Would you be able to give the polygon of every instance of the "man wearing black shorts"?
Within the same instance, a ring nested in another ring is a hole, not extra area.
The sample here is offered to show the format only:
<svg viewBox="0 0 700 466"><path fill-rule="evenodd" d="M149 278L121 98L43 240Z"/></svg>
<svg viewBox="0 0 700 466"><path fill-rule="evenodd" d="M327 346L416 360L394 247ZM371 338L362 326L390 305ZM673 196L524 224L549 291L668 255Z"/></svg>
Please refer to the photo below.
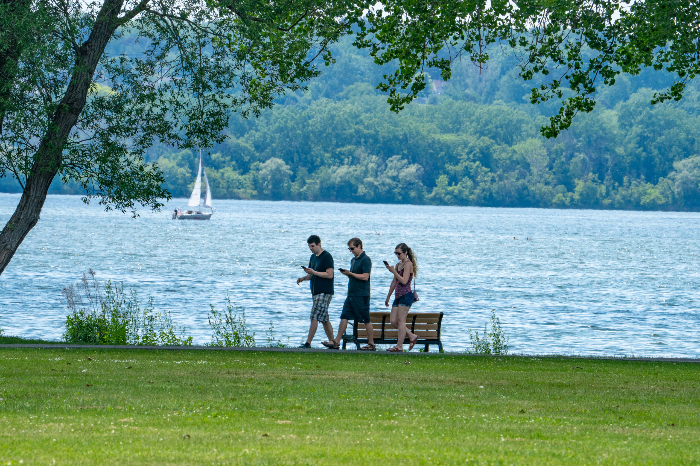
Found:
<svg viewBox="0 0 700 466"><path fill-rule="evenodd" d="M376 350L373 339L373 328L370 322L370 286L371 260L363 250L362 241L358 238L352 238L347 244L354 257L351 261L350 270L340 269L341 273L349 277L348 295L343 306L339 331L336 338L323 343L327 348L338 349L349 320L353 320L355 325L364 324L368 335L368 344L360 349L367 351L372 351Z"/></svg>
<svg viewBox="0 0 700 466"><path fill-rule="evenodd" d="M303 268L307 275L297 279L297 285L304 281L309 280L313 301L312 309L310 319L310 328L306 342L299 347L302 348L311 348L311 343L315 335L319 321L321 322L328 338L333 339L333 329L329 319L328 308L334 293L334 264L333 259L330 253L322 248L319 236L315 235L311 235L307 240L308 246L312 253L308 267Z"/></svg>

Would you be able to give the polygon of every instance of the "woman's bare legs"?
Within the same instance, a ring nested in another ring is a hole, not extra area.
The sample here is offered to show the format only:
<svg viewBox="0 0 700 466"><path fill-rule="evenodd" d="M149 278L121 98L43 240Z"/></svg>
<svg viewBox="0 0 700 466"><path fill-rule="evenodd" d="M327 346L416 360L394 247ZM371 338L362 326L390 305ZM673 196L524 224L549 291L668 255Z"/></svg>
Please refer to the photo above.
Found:
<svg viewBox="0 0 700 466"><path fill-rule="evenodd" d="M398 329L398 307L396 306L392 306L390 316L390 322L393 327Z"/></svg>
<svg viewBox="0 0 700 466"><path fill-rule="evenodd" d="M398 329L399 328L398 319L398 307L396 306L392 306L390 316L390 322L393 327ZM398 350L398 346L394 346L393 348ZM392 351L391 347L387 350Z"/></svg>
<svg viewBox="0 0 700 466"><path fill-rule="evenodd" d="M407 315L410 309L409 307L401 305L397 307L392 307L391 316L391 322L394 327L398 329L398 338L396 348L402 350L405 338L408 337L411 342L417 337L407 328L406 323Z"/></svg>

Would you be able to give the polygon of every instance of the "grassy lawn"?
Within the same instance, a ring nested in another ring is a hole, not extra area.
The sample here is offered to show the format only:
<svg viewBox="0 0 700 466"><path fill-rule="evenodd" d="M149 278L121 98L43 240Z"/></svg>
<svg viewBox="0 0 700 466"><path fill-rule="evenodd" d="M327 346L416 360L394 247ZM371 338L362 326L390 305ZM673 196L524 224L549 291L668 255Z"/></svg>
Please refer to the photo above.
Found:
<svg viewBox="0 0 700 466"><path fill-rule="evenodd" d="M135 464L322 464L326 465L427 464L700 464L700 364L571 359L497 358L442 355L418 356L345 353L260 353L236 352L57 349L4 349L0 349L0 464L116 465Z"/></svg>

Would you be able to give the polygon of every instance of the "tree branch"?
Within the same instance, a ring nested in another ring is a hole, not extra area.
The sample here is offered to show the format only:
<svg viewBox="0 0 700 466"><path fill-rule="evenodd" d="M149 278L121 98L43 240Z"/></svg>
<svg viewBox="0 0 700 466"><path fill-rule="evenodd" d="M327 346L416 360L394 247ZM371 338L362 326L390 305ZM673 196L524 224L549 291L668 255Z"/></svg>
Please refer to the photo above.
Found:
<svg viewBox="0 0 700 466"><path fill-rule="evenodd" d="M289 32L293 30L296 26L309 16L310 13L318 11L319 10L315 8L311 8L306 10L304 14L291 24L289 28L285 28L274 26L274 30L275 29L281 32ZM260 23L272 26L270 22L255 16L249 16L233 7L229 5L228 9L230 10L242 19Z"/></svg>
<svg viewBox="0 0 700 466"><path fill-rule="evenodd" d="M147 7L151 0L142 0L138 5L131 10L124 13L124 15L118 18L118 24L121 26L125 24L135 18L139 14L145 11L147 11Z"/></svg>

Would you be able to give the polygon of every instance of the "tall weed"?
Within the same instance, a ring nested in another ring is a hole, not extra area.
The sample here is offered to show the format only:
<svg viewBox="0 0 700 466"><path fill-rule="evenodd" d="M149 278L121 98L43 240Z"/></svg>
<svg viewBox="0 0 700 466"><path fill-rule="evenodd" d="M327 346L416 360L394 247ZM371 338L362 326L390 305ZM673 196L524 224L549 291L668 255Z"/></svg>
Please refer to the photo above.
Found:
<svg viewBox="0 0 700 466"><path fill-rule="evenodd" d="M81 282L76 285L71 285L63 289L63 295L70 314L66 318L66 331L62 338L68 343L111 344L116 345L155 345L188 346L192 344L192 337L185 336L185 327L176 327L169 312L158 312L154 310L153 298L149 297L147 304L142 308L135 290L126 293L122 284L113 285L109 280L103 287L96 278L94 272L91 268L87 274L83 274Z"/></svg>
<svg viewBox="0 0 700 466"><path fill-rule="evenodd" d="M496 355L506 355L508 352L508 339L503 330L500 323L500 319L496 317L495 310L492 310L491 319L491 332L487 331L487 324L485 324L484 331L482 335L477 331L468 330L472 349L471 353L475 354Z"/></svg>
<svg viewBox="0 0 700 466"><path fill-rule="evenodd" d="M254 333L250 333L246 324L245 309L234 304L227 293L225 299L225 310L219 311L211 304L208 318L212 331L212 341L206 346L229 347L255 347Z"/></svg>

